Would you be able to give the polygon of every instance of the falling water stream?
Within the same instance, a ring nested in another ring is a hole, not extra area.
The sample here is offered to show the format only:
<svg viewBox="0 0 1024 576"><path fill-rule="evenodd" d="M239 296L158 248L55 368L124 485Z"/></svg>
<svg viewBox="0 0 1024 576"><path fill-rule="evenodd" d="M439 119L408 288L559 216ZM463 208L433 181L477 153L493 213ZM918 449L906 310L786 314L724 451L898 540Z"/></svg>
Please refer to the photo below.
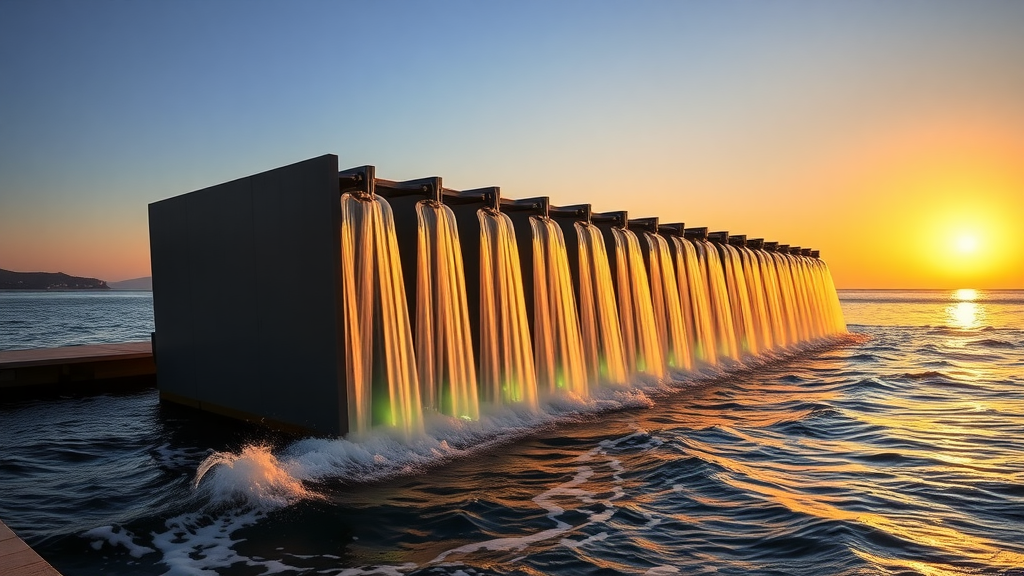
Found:
<svg viewBox="0 0 1024 576"><path fill-rule="evenodd" d="M343 269L352 273L343 275L344 309L346 332L346 349L350 351L347 367L349 423L350 431L365 434L374 425L390 426L411 434L422 430L422 410L408 312L404 305L405 295L393 217L389 204L381 197L364 198L346 193L342 198L341 256Z"/></svg>
<svg viewBox="0 0 1024 576"><path fill-rule="evenodd" d="M418 236L416 326L415 340L422 399L424 406L447 415L476 420L479 416L479 396L477 386L477 375L471 334L461 247L454 215L450 208L433 201L422 201L417 204Z"/></svg>

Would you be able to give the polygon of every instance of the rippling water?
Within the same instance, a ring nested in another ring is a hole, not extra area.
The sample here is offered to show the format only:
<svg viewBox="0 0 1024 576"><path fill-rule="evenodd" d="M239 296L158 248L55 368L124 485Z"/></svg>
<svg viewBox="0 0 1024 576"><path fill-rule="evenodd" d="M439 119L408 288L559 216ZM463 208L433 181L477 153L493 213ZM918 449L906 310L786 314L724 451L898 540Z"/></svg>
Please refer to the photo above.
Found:
<svg viewBox="0 0 1024 576"><path fill-rule="evenodd" d="M0 290L0 350L11 350L54 347L87 344L100 344L136 341L149 341L153 326L152 291L30 291Z"/></svg>
<svg viewBox="0 0 1024 576"><path fill-rule="evenodd" d="M478 423L435 421L428 436L410 444L383 436L349 442L273 437L257 429L224 429L159 406L155 392L0 405L0 516L65 574L584 574L1024 574L1024 292L841 292L852 335L737 371L670 383L641 383L638 391L612 392L588 404L561 403L542 416L511 412L493 413Z"/></svg>

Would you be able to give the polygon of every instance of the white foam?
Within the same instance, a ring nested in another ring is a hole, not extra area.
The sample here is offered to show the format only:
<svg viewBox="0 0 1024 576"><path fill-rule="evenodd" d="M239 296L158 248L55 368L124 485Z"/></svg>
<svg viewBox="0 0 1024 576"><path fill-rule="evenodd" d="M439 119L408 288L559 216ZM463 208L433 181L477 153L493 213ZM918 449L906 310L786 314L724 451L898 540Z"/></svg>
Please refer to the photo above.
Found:
<svg viewBox="0 0 1024 576"><path fill-rule="evenodd" d="M233 539L231 535L238 530L255 523L265 515L261 510L251 509L244 512L233 511L214 516L200 512L181 515L166 522L167 532L152 534L153 544L163 555L161 561L168 566L167 576L215 576L224 568L240 563L250 566L262 568L262 573L270 573L301 570L275 560L257 559L244 556L232 549L239 540Z"/></svg>
<svg viewBox="0 0 1024 576"><path fill-rule="evenodd" d="M104 543L109 543L112 547L122 546L126 548L131 556L140 559L143 555L156 552L153 548L139 545L134 542L134 536L130 532L119 527L116 528L108 525L95 528L87 531L82 534L83 537L95 539L91 546L96 550L100 550Z"/></svg>

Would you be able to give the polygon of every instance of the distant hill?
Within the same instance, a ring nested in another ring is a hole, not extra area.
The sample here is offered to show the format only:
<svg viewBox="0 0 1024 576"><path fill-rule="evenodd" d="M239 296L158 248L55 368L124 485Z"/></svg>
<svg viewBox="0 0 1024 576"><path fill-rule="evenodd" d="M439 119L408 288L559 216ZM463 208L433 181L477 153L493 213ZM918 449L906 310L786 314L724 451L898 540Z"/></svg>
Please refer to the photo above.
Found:
<svg viewBox="0 0 1024 576"><path fill-rule="evenodd" d="M152 291L152 277L141 277L139 278L107 283L112 290L141 290Z"/></svg>
<svg viewBox="0 0 1024 576"><path fill-rule="evenodd" d="M0 289L51 290L110 290L106 282L95 278L88 278L72 276L63 273L33 272L17 272L0 269Z"/></svg>

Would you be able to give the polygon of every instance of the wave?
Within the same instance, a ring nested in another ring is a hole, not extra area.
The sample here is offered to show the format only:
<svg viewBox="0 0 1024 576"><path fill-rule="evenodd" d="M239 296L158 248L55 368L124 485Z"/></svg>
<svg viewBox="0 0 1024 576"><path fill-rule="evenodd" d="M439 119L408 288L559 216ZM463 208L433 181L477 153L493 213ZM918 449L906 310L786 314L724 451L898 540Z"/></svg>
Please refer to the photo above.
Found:
<svg viewBox="0 0 1024 576"><path fill-rule="evenodd" d="M968 344L972 346L977 346L989 348L1006 349L1013 349L1021 346L1021 343L1015 343L997 339L987 338L989 339L985 339L969 341Z"/></svg>

